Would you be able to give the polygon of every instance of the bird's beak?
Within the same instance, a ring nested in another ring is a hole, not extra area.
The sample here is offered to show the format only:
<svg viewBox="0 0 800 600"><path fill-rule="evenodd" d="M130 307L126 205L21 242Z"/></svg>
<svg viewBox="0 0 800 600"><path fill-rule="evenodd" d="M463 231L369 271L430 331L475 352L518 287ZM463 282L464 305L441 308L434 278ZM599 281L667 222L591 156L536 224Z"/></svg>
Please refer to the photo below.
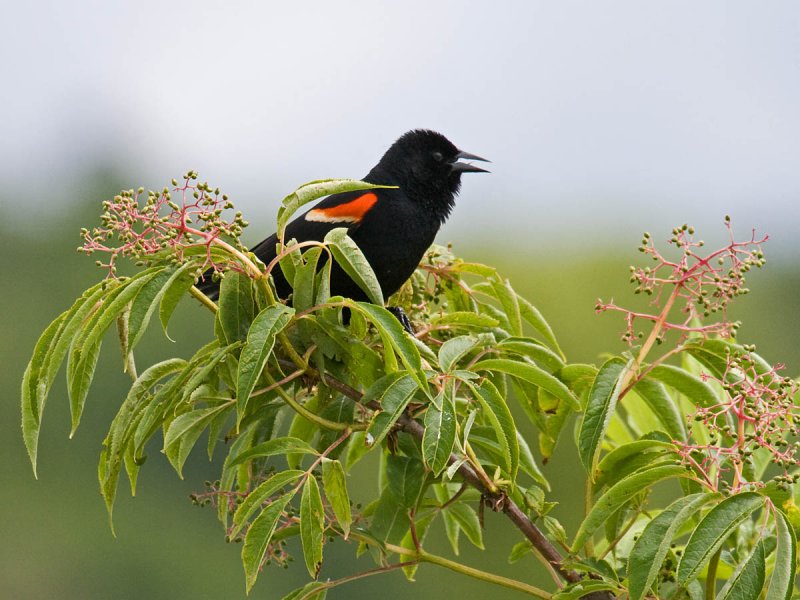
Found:
<svg viewBox="0 0 800 600"><path fill-rule="evenodd" d="M487 159L481 157L464 151L460 151L456 156L456 162L451 163L451 168L453 172L463 173L464 172L489 172L488 170L481 168L470 163L460 162L459 159L472 160L486 162L492 162Z"/></svg>

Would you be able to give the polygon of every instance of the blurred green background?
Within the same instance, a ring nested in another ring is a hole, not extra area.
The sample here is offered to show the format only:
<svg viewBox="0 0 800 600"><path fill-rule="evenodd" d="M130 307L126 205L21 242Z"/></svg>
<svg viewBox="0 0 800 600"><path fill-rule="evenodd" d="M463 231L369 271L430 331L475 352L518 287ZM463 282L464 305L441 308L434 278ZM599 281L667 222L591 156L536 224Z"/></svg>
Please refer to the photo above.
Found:
<svg viewBox="0 0 800 600"><path fill-rule="evenodd" d="M228 192L253 225L244 238L251 243L269 234L280 198L312 178L363 176L393 140L411 127L440 130L463 149L492 159L492 174L467 178L453 215L439 236L465 258L497 266L549 319L570 360L598 362L601 351L621 351L619 318L593 314L596 297L629 301L628 265L640 259L635 248L644 229L660 242L676 224L690 222L711 245L725 239L721 218L729 212L740 237L752 227L770 236L767 268L750 274L751 295L737 302L733 316L744 321L740 336L793 375L800 375L800 201L800 35L800 4L789 0L760 3L737 0L651 2L514 0L500 4L468 0L356 0L346 3L217 2L213 0L112 2L43 0L4 6L0 54L0 255L5 286L0 319L0 445L0 598L89 598L244 598L244 578L237 546L227 545L212 511L191 506L188 496L219 470L195 452L179 480L153 444L134 500L121 491L114 515L118 537L112 538L96 479L97 458L105 431L129 384L110 339L104 349L81 427L72 441L63 378L53 387L42 429L38 482L32 476L19 430L19 382L37 336L82 290L102 276L90 260L75 253L79 227L96 224L100 202L125 187L160 187L190 168ZM515 595L426 566L410 588L397 573L357 582L331 593L331 597L429 598L462 592L496 599ZM529 557L511 567L505 557L520 536L497 515L487 515L486 553L463 547L464 562L548 586L538 563ZM154 327L139 347L140 366L170 355L184 355L211 335L209 315L187 301L171 326L175 344ZM546 466L560 518L573 534L584 475L569 452ZM305 568L296 564L286 572L270 569L261 576L250 597L275 599L306 580ZM352 565L353 549L338 541L326 549L325 578L372 568L367 557ZM350 487L368 499L375 478L355 474ZM432 539L434 549L448 552L440 535Z"/></svg>
<svg viewBox="0 0 800 600"><path fill-rule="evenodd" d="M6 218L0 227L7 287L0 319L2 333L0 383L7 392L2 406L2 541L0 545L0 578L3 598L244 598L244 582L238 546L227 545L212 510L192 507L187 495L203 489L203 480L215 478L220 464L209 464L202 451L193 453L181 482L153 443L141 475L138 498L129 499L123 482L115 514L117 538L112 537L96 481L96 460L105 431L130 382L121 370L113 335L107 339L81 427L73 440L68 440L69 416L64 380L59 377L47 405L41 439L39 481L33 479L19 431L18 389L21 375L38 333L86 287L102 276L90 260L74 252L79 227L95 223L99 202L119 189L121 178L108 175L83 178L82 201L60 219L43 225ZM536 303L552 324L569 358L576 361L596 362L602 351L620 350L621 321L612 315L594 315L593 304L597 296L628 301L627 266L639 253L588 247L544 256L537 247L499 242L491 247L468 244L455 250L466 258L497 265L527 297ZM786 362L788 373L800 374L800 348L797 343L800 278L795 263L778 259L750 277L751 294L738 302L733 316L743 319L742 338L757 343L760 351L771 360ZM332 597L371 597L379 593L385 598L434 597L443 589L463 589L497 598L515 595L429 566L423 566L412 590L397 573L361 581L332 592ZM170 327L176 343L168 342L156 325L143 341L137 362L142 366L169 355L188 356L194 346L212 335L207 313L187 299ZM500 516L488 515L485 553L464 545L463 558L473 565L547 585L539 567L530 557L512 567L505 562L509 549L520 537ZM574 532L583 478L567 439L562 437L561 455L544 468L554 487L553 498L561 503L556 513ZM268 568L257 584L252 597L277 598L305 580L306 572L301 560L286 572ZM338 542L328 547L323 575L329 578L372 567L367 557L353 563L354 549ZM368 499L374 479L361 473L350 484L357 498ZM432 537L433 547L448 552L442 534ZM254 229L268 228L272 217L263 217Z"/></svg>

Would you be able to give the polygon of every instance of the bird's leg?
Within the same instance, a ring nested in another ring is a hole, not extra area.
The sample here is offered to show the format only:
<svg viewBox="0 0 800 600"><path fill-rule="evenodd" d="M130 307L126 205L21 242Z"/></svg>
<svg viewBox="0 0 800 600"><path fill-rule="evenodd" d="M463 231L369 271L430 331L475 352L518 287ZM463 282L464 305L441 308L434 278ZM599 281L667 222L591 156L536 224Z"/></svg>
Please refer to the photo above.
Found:
<svg viewBox="0 0 800 600"><path fill-rule="evenodd" d="M392 313L397 319L403 327L409 334L414 335L415 332L409 319L405 312L401 307L397 306L392 306L390 307L386 307L388 311Z"/></svg>

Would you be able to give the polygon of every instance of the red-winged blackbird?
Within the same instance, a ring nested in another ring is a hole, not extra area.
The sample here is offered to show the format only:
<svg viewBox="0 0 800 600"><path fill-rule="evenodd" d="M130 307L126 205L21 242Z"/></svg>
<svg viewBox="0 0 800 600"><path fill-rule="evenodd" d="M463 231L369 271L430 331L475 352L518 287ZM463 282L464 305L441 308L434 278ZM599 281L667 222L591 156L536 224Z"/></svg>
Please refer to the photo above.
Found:
<svg viewBox="0 0 800 600"><path fill-rule="evenodd" d="M338 227L347 227L349 235L362 251L375 273L385 298L396 292L411 276L452 209L461 184L462 172L488 172L461 159L487 161L482 158L460 150L441 134L427 130L413 130L404 134L388 149L379 162L362 180L370 183L397 186L397 189L377 189L330 195L287 225L284 240L294 239L300 242L311 240L322 241L329 231ZM366 301L367 296L338 265L334 265L331 272L331 294ZM250 249L266 265L276 256L277 235L274 234ZM272 273L279 296L285 299L291 294L291 287L277 267ZM219 285L208 276L198 286L206 295L216 299Z"/></svg>

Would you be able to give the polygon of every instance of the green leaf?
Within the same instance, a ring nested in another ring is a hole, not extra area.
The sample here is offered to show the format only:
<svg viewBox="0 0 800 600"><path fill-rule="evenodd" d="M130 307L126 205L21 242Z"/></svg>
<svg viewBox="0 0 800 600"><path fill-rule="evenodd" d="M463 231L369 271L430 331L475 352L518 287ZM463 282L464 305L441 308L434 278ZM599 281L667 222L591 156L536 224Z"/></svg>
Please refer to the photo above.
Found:
<svg viewBox="0 0 800 600"><path fill-rule="evenodd" d="M255 308L253 296L252 280L244 274L234 271L229 271L222 277L218 302L219 310L217 314L223 334L229 344L238 341L244 341L253 320Z"/></svg>
<svg viewBox="0 0 800 600"><path fill-rule="evenodd" d="M678 409L677 404L669 395L663 386L658 382L645 378L636 383L634 390L645 402L650 409L664 427L666 432L675 440L685 441L687 437L687 432L682 413Z"/></svg>
<svg viewBox="0 0 800 600"><path fill-rule="evenodd" d="M516 479L520 458L520 449L517 438L517 430L511 413L504 399L494 385L487 378L479 388L470 385L474 396L481 406L487 419L493 430L502 450L503 462L502 466L510 476L512 481Z"/></svg>
<svg viewBox="0 0 800 600"><path fill-rule="evenodd" d="M261 458L278 455L283 455L293 453L298 453L318 455L319 453L306 442L300 439L291 437L281 437L272 439L261 443L237 455L229 463L230 468L257 458Z"/></svg>
<svg viewBox="0 0 800 600"><path fill-rule="evenodd" d="M347 228L335 228L327 233L324 239L326 245L333 255L336 261L349 277L364 291L371 302L382 307L384 303L383 293L374 271L361 250L347 234Z"/></svg>
<svg viewBox="0 0 800 600"><path fill-rule="evenodd" d="M385 344L388 342L398 355L411 376L415 378L420 389L427 394L427 379L422 367L419 351L414 343L395 317L391 313L381 306L363 302L347 303L351 307L361 311L377 328Z"/></svg>
<svg viewBox="0 0 800 600"><path fill-rule="evenodd" d="M156 308L160 303L167 288L174 279L193 265L187 264L178 269L172 268L165 268L146 283L140 290L132 302L128 318L128 329L129 341L126 354L135 348L145 331Z"/></svg>
<svg viewBox="0 0 800 600"><path fill-rule="evenodd" d="M191 450L202 433L209 425L212 420L220 413L233 406L228 403L224 403L219 406L194 410L180 415L171 422L165 435L164 444L164 451L168 459L175 469L181 479L183 479L182 468Z"/></svg>
<svg viewBox="0 0 800 600"><path fill-rule="evenodd" d="M567 386L558 379L537 366L508 359L485 359L472 366L471 370L476 371L487 370L505 373L543 388L559 399L570 405L575 410L580 410L580 404Z"/></svg>
<svg viewBox="0 0 800 600"><path fill-rule="evenodd" d="M565 366L563 361L559 355L545 346L531 338L517 337L511 337L500 341L497 345L497 349L506 353L511 353L527 357L537 362L552 372L556 372L560 370Z"/></svg>
<svg viewBox="0 0 800 600"><path fill-rule="evenodd" d="M145 444L150 438L162 425L169 410L179 403L186 393L190 394L194 389L188 389L188 383L198 371L222 359L230 348L218 348L216 340L201 347L179 373L168 382L160 387L145 408L136 426L133 441L137 455L141 454ZM203 381L197 381L196 386L200 385ZM200 366L209 361L204 367Z"/></svg>
<svg viewBox="0 0 800 600"><path fill-rule="evenodd" d="M572 546L572 552L578 552L598 527L617 511L622 505L635 496L658 482L675 477L688 476L687 469L680 465L665 465L643 469L624 478L612 487L598 499L580 526Z"/></svg>
<svg viewBox="0 0 800 600"><path fill-rule="evenodd" d="M191 288L195 281L194 272L195 265L192 263L187 263L175 272L168 282L164 285L159 307L159 317L162 328L167 338L171 340L168 331L168 324L180 300Z"/></svg>
<svg viewBox="0 0 800 600"><path fill-rule="evenodd" d="M119 475L124 455L129 448L136 425L146 404L146 398L152 386L162 379L183 369L187 364L184 359L172 358L153 365L140 374L132 386L113 420L108 434L104 442L105 450L98 467L101 492L104 498L110 521L113 515L113 506L116 494Z"/></svg>
<svg viewBox="0 0 800 600"><path fill-rule="evenodd" d="M735 529L756 510L764 506L764 498L755 492L745 492L730 497L726 499L712 509L703 519L694 530L686 546L677 569L677 582L684 586L697 577L703 567Z"/></svg>
<svg viewBox="0 0 800 600"><path fill-rule="evenodd" d="M342 528L344 535L344 540L348 537L352 520L351 510L349 496L346 483L346 478L344 470L341 463L337 460L332 460L324 458L322 462L322 481L326 496L337 521Z"/></svg>
<svg viewBox="0 0 800 600"><path fill-rule="evenodd" d="M456 502L445 509L445 514L449 514L455 521L473 545L480 549L484 549L481 526L478 516L473 508L462 502Z"/></svg>
<svg viewBox="0 0 800 600"><path fill-rule="evenodd" d="M680 498L675 501L649 522L635 543L630 553L628 561L629 588L630 600L642 600L655 580L677 532L700 508L704 504L719 496L713 494L699 493Z"/></svg>
<svg viewBox="0 0 800 600"><path fill-rule="evenodd" d="M614 357L605 362L598 372L589 394L588 403L583 418L578 436L579 455L584 466L589 473L593 472L607 427L615 410L620 390L620 386L628 367L622 359Z"/></svg>
<svg viewBox="0 0 800 600"><path fill-rule="evenodd" d="M328 584L316 581L313 581L308 583L301 588L296 589L283 597L282 600L325 600L327 594Z"/></svg>
<svg viewBox="0 0 800 600"><path fill-rule="evenodd" d="M375 506L369 532L379 540L394 543L399 543L409 529L409 516L407 508L400 504L387 485L383 490Z"/></svg>
<svg viewBox="0 0 800 600"><path fill-rule="evenodd" d="M61 330L69 311L65 311L48 326L38 340L31 359L27 366L23 376L21 392L21 407L23 436L35 476L36 470L38 439L45 394L38 394L38 388L47 386L46 380L41 380L46 354L57 339L57 335Z"/></svg>
<svg viewBox="0 0 800 600"><path fill-rule="evenodd" d="M357 180L347 179L327 179L312 181L304 184L282 200L282 204L278 211L277 222L278 238L283 239L284 231L292 216L301 206L328 195L352 191L366 190L380 188L392 188L397 186L376 185Z"/></svg>
<svg viewBox="0 0 800 600"><path fill-rule="evenodd" d="M138 294L139 290L160 272L160 269L143 271L112 290L98 309L82 328L70 349L67 372L68 384L72 422L70 437L74 434L80 422L85 402L97 362L103 335L110 326L125 309L131 300Z"/></svg>
<svg viewBox="0 0 800 600"><path fill-rule="evenodd" d="M235 539L251 515L264 503L277 492L286 486L293 483L305 475L305 472L300 470L285 470L277 473L261 483L255 488L247 494L236 510L233 517L233 526L228 536L230 540Z"/></svg>
<svg viewBox="0 0 800 600"><path fill-rule="evenodd" d="M443 396L439 398L440 408L433 402L427 408L424 420L425 429L422 441L422 450L425 463L437 477L446 467L456 438L456 418L454 404Z"/></svg>
<svg viewBox="0 0 800 600"><path fill-rule="evenodd" d="M617 475L621 472L625 475L630 474L625 472L629 470L628 464L638 464L638 468L632 470L644 467L648 463L659 459L670 453L675 453L675 447L672 443L654 439L641 439L636 441L621 445L604 456L597 466L594 477L595 485L597 489L607 484L609 480L613 481L622 478Z"/></svg>
<svg viewBox="0 0 800 600"><path fill-rule="evenodd" d="M608 582L596 580L584 580L570 585L552 596L550 600L578 600L582 598L596 597L592 594L597 593L597 597L600 597L599 592L608 591L617 592L618 586ZM621 597L614 593L611 597Z"/></svg>
<svg viewBox="0 0 800 600"><path fill-rule="evenodd" d="M255 583L268 547L284 509L294 495L293 491L278 498L262 511L260 515L253 522L248 530L245 538L241 556L246 576L246 590L248 594Z"/></svg>
<svg viewBox="0 0 800 600"><path fill-rule="evenodd" d="M778 509L774 509L777 544L773 569L766 595L765 600L789 600L792 595L796 570L796 542L794 529L783 512Z"/></svg>
<svg viewBox="0 0 800 600"><path fill-rule="evenodd" d="M296 269L295 275L292 285L293 290L292 299L292 304L296 311L302 311L314 306L315 288L314 284L317 271L318 260L323 250L321 247L312 247L303 254L304 263Z"/></svg>
<svg viewBox="0 0 800 600"><path fill-rule="evenodd" d="M465 355L471 351L480 341L478 337L470 335L465 335L452 338L446 341L440 348L438 354L438 361L442 370L449 373Z"/></svg>
<svg viewBox="0 0 800 600"><path fill-rule="evenodd" d="M717 596L718 600L758 600L765 581L765 551L763 542L759 540L750 553L738 566Z"/></svg>
<svg viewBox="0 0 800 600"><path fill-rule="evenodd" d="M390 492L399 505L407 509L414 507L421 493L425 478L425 469L423 463L416 459L404 456L390 454L386 458L386 474L388 482L388 487Z"/></svg>
<svg viewBox="0 0 800 600"><path fill-rule="evenodd" d="M560 355L563 360L567 360L565 356L558 344L554 334L551 328L537 308L535 307L523 297L518 295L518 300L521 316L526 321L538 331L556 352Z"/></svg>
<svg viewBox="0 0 800 600"><path fill-rule="evenodd" d="M313 475L307 478L303 488L300 507L300 533L306 566L312 578L317 579L322 563L323 547L323 532L325 524L324 511L319 489L316 479Z"/></svg>
<svg viewBox="0 0 800 600"><path fill-rule="evenodd" d="M701 379L685 370L675 366L662 364L651 369L647 374L647 378L654 379L676 390L694 404L705 407L713 406L719 402L718 397L712 387Z"/></svg>
<svg viewBox="0 0 800 600"><path fill-rule="evenodd" d="M381 396L381 412L374 417L368 429L368 434L372 436L372 446L379 444L389 432L419 388L414 378L407 374L397 373L397 377L392 377L391 382Z"/></svg>
<svg viewBox="0 0 800 600"><path fill-rule="evenodd" d="M447 313L434 317L431 321L431 325L435 327L448 327L452 328L457 327L484 329L498 327L499 321L487 315L463 311L457 311L455 312Z"/></svg>
<svg viewBox="0 0 800 600"><path fill-rule="evenodd" d="M237 376L237 420L241 422L251 393L272 352L276 335L286 327L294 313L293 309L281 304L277 304L266 308L259 313L253 321L247 334L247 340L240 355Z"/></svg>
<svg viewBox="0 0 800 600"><path fill-rule="evenodd" d="M495 296L500 303L505 314L509 321L510 329L509 333L515 336L520 336L523 334L521 309L518 296L511 286L509 281L501 278L496 275L489 281Z"/></svg>

